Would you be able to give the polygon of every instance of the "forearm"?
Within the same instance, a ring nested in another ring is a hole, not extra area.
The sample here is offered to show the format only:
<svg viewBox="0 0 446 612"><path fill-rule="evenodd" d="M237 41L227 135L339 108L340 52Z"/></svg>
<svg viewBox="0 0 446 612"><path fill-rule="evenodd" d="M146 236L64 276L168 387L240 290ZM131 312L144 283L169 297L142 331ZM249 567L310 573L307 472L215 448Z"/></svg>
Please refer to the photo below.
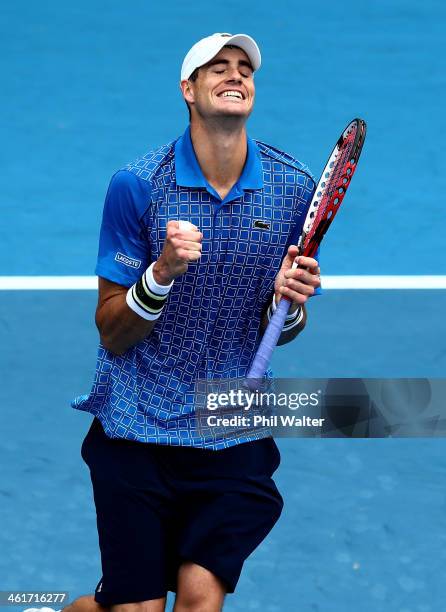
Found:
<svg viewBox="0 0 446 612"><path fill-rule="evenodd" d="M155 280L154 272L157 262L147 269L139 280L129 289L99 277L99 300L96 315L96 322L100 335L102 344L109 350L116 354L121 354L148 336L152 331L166 303L173 281L160 285L157 272Z"/></svg>
<svg viewBox="0 0 446 612"><path fill-rule="evenodd" d="M144 339L150 334L157 321L149 321L144 319L129 308L126 302L126 293L118 293L111 296L103 303L98 308L96 312L96 324L100 334L101 343L106 348L115 354L120 355L133 346Z"/></svg>

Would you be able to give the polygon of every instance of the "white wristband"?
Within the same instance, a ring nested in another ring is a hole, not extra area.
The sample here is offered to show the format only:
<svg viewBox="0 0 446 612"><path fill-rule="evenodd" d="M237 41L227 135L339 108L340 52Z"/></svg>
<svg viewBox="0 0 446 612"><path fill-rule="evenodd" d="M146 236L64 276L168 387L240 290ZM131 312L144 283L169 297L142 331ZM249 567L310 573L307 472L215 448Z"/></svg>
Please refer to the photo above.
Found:
<svg viewBox="0 0 446 612"><path fill-rule="evenodd" d="M303 307L299 306L296 311L291 314L287 315L283 329L284 331L288 331L297 325L302 321L304 314ZM271 304L268 308L267 315L270 321L271 317L277 309L277 305L275 301L275 294L273 296Z"/></svg>
<svg viewBox="0 0 446 612"><path fill-rule="evenodd" d="M174 280L167 286L158 284L153 277L153 270L154 262L149 267L142 276L128 291L126 295L126 303L134 312L146 320L157 320L161 314L168 295L173 285Z"/></svg>
<svg viewBox="0 0 446 612"><path fill-rule="evenodd" d="M298 316L299 311L302 310L302 306L299 306L294 313L290 314L287 315L286 320L287 321L294 320L295 317ZM275 295L273 295L271 306L272 314L277 310L277 305L275 299Z"/></svg>
<svg viewBox="0 0 446 612"><path fill-rule="evenodd" d="M161 285L156 282L153 275L153 269L156 262L153 262L148 268L145 273L146 281L150 290L156 294L161 295L167 295L171 289L174 283L174 280L168 285Z"/></svg>
<svg viewBox="0 0 446 612"><path fill-rule="evenodd" d="M299 306L295 312L291 315L288 316L283 327L283 331L288 331L300 324L304 316L304 311L302 306Z"/></svg>

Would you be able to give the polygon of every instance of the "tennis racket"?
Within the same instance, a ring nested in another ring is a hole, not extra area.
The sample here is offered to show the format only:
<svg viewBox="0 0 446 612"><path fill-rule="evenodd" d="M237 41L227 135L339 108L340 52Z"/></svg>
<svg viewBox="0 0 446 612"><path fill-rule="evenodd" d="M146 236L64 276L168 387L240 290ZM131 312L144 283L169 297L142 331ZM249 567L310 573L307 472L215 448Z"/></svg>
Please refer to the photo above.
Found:
<svg viewBox="0 0 446 612"><path fill-rule="evenodd" d="M308 210L300 236L293 236L291 244L296 243L299 248L299 254L313 258L325 234L339 209L356 168L366 135L366 123L361 119L357 118L350 122L341 135L334 148L323 171ZM262 379L267 369L273 352L282 331L291 303L287 297L282 296L281 300L266 329L248 374L247 378ZM293 269L298 266L294 262Z"/></svg>

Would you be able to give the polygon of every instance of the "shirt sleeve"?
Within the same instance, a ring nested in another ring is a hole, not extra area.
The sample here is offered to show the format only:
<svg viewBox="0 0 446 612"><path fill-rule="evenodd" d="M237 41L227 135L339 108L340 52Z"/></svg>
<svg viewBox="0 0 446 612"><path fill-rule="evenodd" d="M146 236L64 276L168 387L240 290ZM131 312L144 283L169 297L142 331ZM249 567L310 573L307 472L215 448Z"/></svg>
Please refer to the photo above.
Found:
<svg viewBox="0 0 446 612"><path fill-rule="evenodd" d="M140 179L132 173L126 170L121 170L112 177L105 200L99 242L98 256L95 271L96 275L127 287L133 285L140 277L149 264L150 250L141 219L150 202L151 188L149 183Z"/></svg>

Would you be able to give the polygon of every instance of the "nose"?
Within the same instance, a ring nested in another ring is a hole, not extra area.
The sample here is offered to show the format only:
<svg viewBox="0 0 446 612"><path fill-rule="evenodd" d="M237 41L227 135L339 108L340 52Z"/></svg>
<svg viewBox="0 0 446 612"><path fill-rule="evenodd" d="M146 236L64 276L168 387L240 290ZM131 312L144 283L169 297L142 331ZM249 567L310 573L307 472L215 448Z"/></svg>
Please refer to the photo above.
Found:
<svg viewBox="0 0 446 612"><path fill-rule="evenodd" d="M238 67L234 66L229 68L228 75L228 80L234 82L234 81L238 82L242 82L242 77Z"/></svg>

